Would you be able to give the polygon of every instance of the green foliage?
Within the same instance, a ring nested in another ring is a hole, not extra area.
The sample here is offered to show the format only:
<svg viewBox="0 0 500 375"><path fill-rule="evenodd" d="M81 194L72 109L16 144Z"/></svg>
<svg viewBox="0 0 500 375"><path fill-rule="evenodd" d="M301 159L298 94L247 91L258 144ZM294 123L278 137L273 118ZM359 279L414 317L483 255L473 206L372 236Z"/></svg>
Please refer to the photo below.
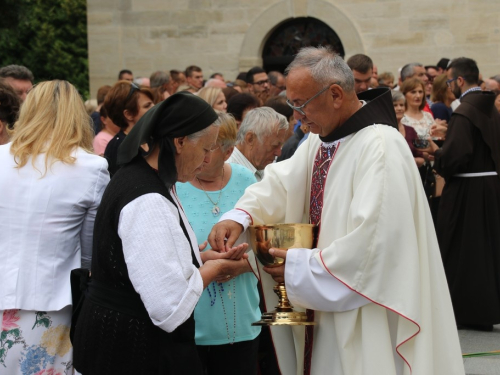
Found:
<svg viewBox="0 0 500 375"><path fill-rule="evenodd" d="M33 72L36 82L55 79L64 79L76 86L84 98L88 97L89 91L86 4L86 0L1 0L0 5L0 12L2 19L0 26L0 66L12 64L24 65Z"/></svg>
<svg viewBox="0 0 500 375"><path fill-rule="evenodd" d="M44 326L45 328L49 328L52 323L51 319L50 318L45 311L40 311L36 313L36 315L35 322L32 328L33 329L39 326Z"/></svg>

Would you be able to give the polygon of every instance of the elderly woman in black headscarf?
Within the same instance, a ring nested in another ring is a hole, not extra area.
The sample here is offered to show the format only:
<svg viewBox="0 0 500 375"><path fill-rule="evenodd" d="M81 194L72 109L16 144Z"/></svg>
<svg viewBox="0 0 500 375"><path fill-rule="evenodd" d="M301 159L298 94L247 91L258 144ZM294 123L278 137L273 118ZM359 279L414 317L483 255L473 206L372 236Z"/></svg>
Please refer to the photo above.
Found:
<svg viewBox="0 0 500 375"><path fill-rule="evenodd" d="M195 344L193 310L204 288L214 280L231 279L245 260L246 243L226 253L218 253L212 250L200 254L197 241L175 193L174 183L190 181L210 159L218 134L217 114L205 101L188 92L181 92L173 95L147 112L132 130L119 148L118 161L124 165L115 175L105 192L96 217L91 275L78 317L73 328L74 366L81 374L202 374ZM150 153L141 157L140 144L150 144Z"/></svg>

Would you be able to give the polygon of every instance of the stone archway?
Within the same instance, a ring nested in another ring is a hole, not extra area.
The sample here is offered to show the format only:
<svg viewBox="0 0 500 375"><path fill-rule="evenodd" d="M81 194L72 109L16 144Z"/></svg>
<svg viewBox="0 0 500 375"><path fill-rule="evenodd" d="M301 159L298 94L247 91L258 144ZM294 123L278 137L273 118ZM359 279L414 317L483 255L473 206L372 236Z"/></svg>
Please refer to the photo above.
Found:
<svg viewBox="0 0 500 375"><path fill-rule="evenodd" d="M313 17L329 25L335 32L341 40L346 55L365 52L360 33L349 17L334 5L328 2L319 0L284 0L273 5L262 12L249 28L246 33L240 52L239 63L239 71L246 71L256 65L262 66L262 54L265 43L273 31L284 21L299 17Z"/></svg>
<svg viewBox="0 0 500 375"><path fill-rule="evenodd" d="M278 27L276 27L265 43L262 55L263 64L262 67L267 71L278 71L283 73L288 65L292 62L294 57L302 47L313 46L321 46L330 45L340 56L345 57L344 49L341 40L332 28L325 23L313 17L297 17L281 23Z"/></svg>

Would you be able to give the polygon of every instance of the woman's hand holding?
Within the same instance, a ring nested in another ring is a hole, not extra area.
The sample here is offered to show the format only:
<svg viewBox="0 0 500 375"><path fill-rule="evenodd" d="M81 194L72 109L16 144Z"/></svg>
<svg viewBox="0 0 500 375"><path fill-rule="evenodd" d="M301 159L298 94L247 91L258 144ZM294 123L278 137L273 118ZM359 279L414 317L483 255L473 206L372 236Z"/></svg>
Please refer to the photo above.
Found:
<svg viewBox="0 0 500 375"><path fill-rule="evenodd" d="M248 257L246 252L248 248L248 243L244 243L237 246L233 247L226 252L219 252L211 249L206 251L202 253L202 261L205 262L209 260L225 259L232 260L238 260L242 258L247 259Z"/></svg>
<svg viewBox="0 0 500 375"><path fill-rule="evenodd" d="M247 259L243 258L236 261L225 260L226 264L225 264L224 272L214 280L220 283L229 281L233 279L241 274L252 271Z"/></svg>
<svg viewBox="0 0 500 375"><path fill-rule="evenodd" d="M205 288L211 281L225 282L232 279L240 274L251 271L251 268L247 261L248 257L246 253L248 246L247 242L236 246L231 248L226 252L220 252L209 249L211 250L204 251L201 255L204 265L199 269L204 283Z"/></svg>

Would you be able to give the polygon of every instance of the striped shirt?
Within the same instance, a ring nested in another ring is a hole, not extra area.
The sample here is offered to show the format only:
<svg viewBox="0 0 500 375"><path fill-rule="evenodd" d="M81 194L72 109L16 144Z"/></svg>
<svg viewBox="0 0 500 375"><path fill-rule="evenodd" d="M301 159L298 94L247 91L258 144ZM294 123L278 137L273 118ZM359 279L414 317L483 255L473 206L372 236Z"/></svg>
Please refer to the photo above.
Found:
<svg viewBox="0 0 500 375"><path fill-rule="evenodd" d="M229 163L233 163L241 165L245 167L251 171L254 175L256 177L257 181L261 181L262 180L264 171L262 170L257 170L249 160L241 153L237 147L235 147L232 154L226 162Z"/></svg>

